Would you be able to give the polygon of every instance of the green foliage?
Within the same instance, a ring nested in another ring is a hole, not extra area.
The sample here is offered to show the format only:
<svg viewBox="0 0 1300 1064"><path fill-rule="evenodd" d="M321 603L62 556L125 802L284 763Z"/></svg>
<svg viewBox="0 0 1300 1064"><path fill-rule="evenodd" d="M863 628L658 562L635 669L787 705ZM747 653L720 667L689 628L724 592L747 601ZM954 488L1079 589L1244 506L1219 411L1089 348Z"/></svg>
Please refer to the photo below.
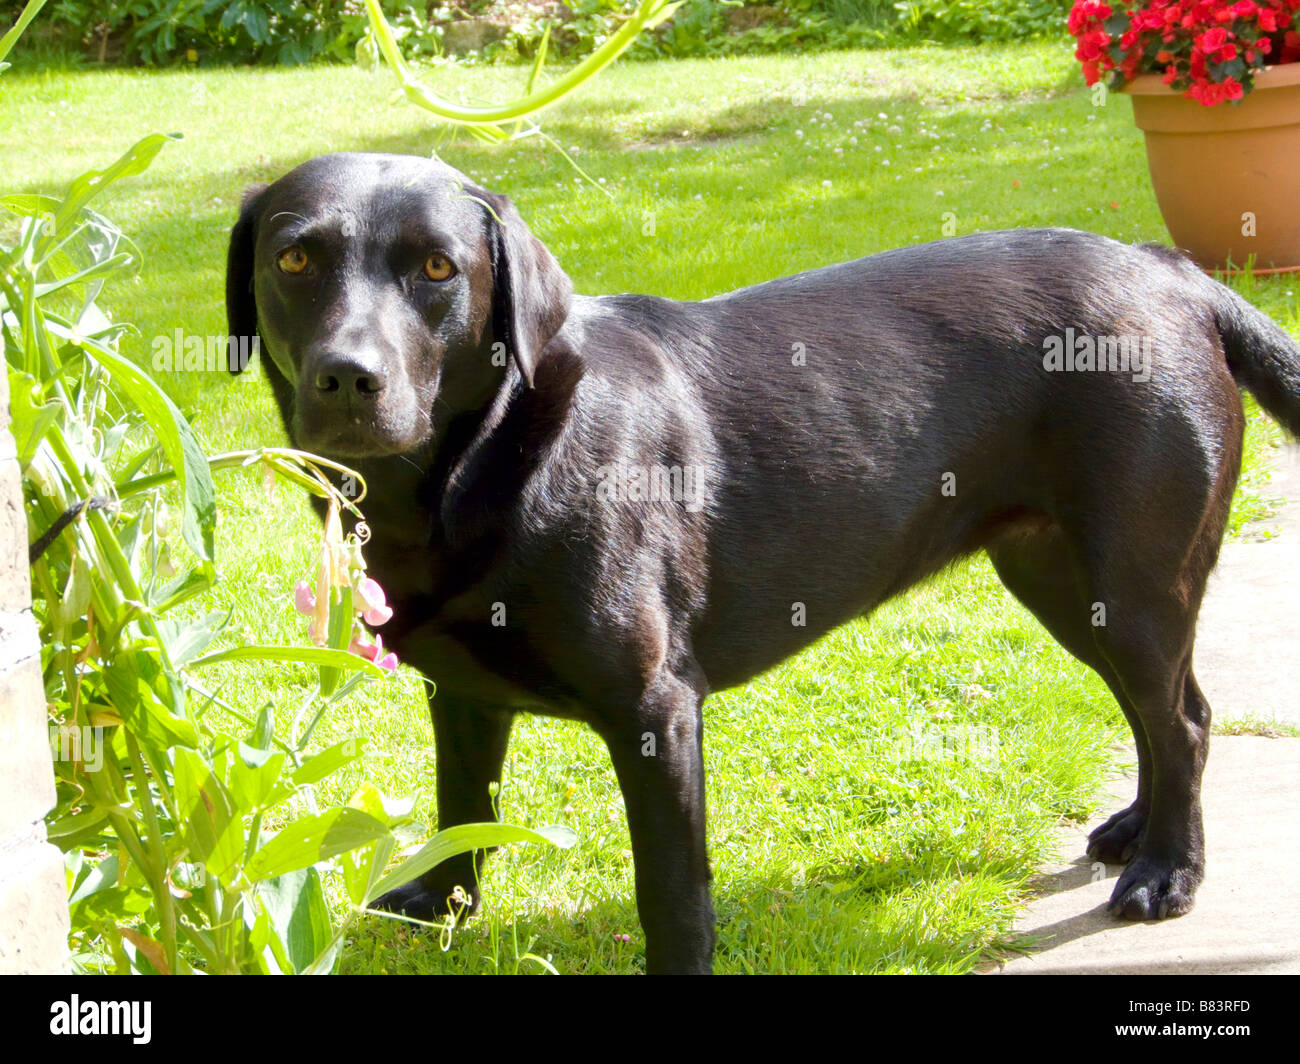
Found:
<svg viewBox="0 0 1300 1064"><path fill-rule="evenodd" d="M1071 0L905 0L896 4L903 28L925 39L941 42L1000 42L1064 35Z"/></svg>
<svg viewBox="0 0 1300 1064"><path fill-rule="evenodd" d="M643 35L628 49L630 57L687 57L887 46L928 41L944 43L1010 41L1064 34L1070 0L778 0L756 4L727 0L688 0L670 21ZM79 45L88 56L136 64L264 62L294 65L316 60L373 62L362 0L85 0L56 0L46 17L68 45ZM549 29L548 49L553 56L574 60L590 54L629 21L640 0L562 0L568 14L558 20L549 9L505 0L454 5L413 0L384 0L382 8L408 59L441 57L442 26L467 11L509 23L509 33L457 62L492 63L534 59ZM18 5L0 3L0 19Z"/></svg>
<svg viewBox="0 0 1300 1064"><path fill-rule="evenodd" d="M276 839L263 840L262 817L297 797L296 772L324 775L301 741L285 744L274 733L268 709L253 715L247 734L234 735L208 714L221 700L204 685L202 652L220 635L228 618L219 613L179 618L178 608L213 584L217 510L210 464L187 420L148 375L116 349L127 326L112 322L96 303L105 283L135 271L140 254L116 226L89 206L110 184L143 171L169 138L157 134L141 140L113 165L75 178L61 198L18 194L0 199L16 239L0 248L0 313L12 406L12 424L33 532L32 592L59 797L48 823L49 836L68 856L74 947L84 967L163 972L271 970L283 942L257 892L262 883L312 865L258 867L254 862ZM359 673L380 671L340 649L321 649L332 665ZM173 480L181 514L181 545L168 535L171 508L163 490ZM320 877L298 883L296 905L320 906ZM389 824L376 820L363 842L389 835ZM187 549L191 561L179 576L172 561ZM317 943L313 962L325 957L328 938Z"/></svg>
<svg viewBox="0 0 1300 1064"><path fill-rule="evenodd" d="M464 825L436 835L415 857L382 880L412 803L394 808L367 782L345 804L319 810L313 787L364 755L364 741L354 737L313 752L308 743L319 720L367 677L383 677L384 670L346 649L353 630L350 591L328 600L330 645L310 647L243 646L205 653L230 622L229 612L184 616L180 608L212 587L216 578L214 542L218 515L213 470L261 463L265 469L328 499L325 555L334 574L360 565L359 547L329 536L341 507L355 507L332 486L328 473L350 473L311 455L279 448L208 458L185 416L146 372L117 350L127 325L112 320L97 303L106 284L136 271L141 255L119 229L90 205L113 183L143 172L170 138L154 134L141 140L112 165L74 178L61 196L18 194L0 197L0 324L11 403L11 422L32 536L32 596L57 787L57 803L47 819L48 836L66 855L74 961L81 970L156 973L317 972L332 971L346 927L386 886L410 879L446 856L511 841L573 842L564 829L532 831L507 825ZM271 704L246 712L225 700L209 679L215 667L232 660L309 663L320 672L287 735L277 733ZM349 917L335 927L319 868L332 869L341 880ZM179 536L169 534L174 506L180 509ZM320 588L330 595L323 564Z"/></svg>
<svg viewBox="0 0 1300 1064"><path fill-rule="evenodd" d="M749 5L730 0L689 0L669 22L639 39L628 51L633 58L694 57L890 46L927 42L952 43L1025 40L1046 36L1064 36L1070 0L990 0L986 3L967 0L783 0ZM629 0L563 0L572 17L551 25L551 48L561 57L585 55L618 28L635 5ZM485 47L476 60L491 62L531 56L548 20L534 13L514 20L510 35Z"/></svg>
<svg viewBox="0 0 1300 1064"><path fill-rule="evenodd" d="M297 65L318 59L351 60L366 23L360 0L110 0L58 0L49 7L47 32L56 32L72 56L80 49L89 57L150 66L251 62ZM423 3L385 0L384 9L411 54L437 54L439 35ZM4 20L18 4L0 4L0 20Z"/></svg>

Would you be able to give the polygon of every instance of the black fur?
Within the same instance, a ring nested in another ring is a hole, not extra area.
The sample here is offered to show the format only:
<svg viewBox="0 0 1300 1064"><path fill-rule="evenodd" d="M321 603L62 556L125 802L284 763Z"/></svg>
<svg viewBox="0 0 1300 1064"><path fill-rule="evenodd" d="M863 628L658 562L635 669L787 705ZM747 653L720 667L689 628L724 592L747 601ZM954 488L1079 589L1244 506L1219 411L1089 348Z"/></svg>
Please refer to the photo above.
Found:
<svg viewBox="0 0 1300 1064"><path fill-rule="evenodd" d="M232 334L260 332L266 369L294 444L354 463L369 480L370 571L388 590L395 612L385 640L433 681L441 826L492 818L487 786L499 776L513 713L535 712L583 719L606 740L627 802L649 971L708 971L715 936L706 851L700 706L707 693L742 682L965 554L985 549L1003 580L1068 650L1103 676L1132 726L1142 770L1136 803L1092 833L1091 855L1127 865L1111 901L1120 916L1149 919L1187 912L1204 869L1199 790L1211 715L1190 668L1197 610L1219 547L1240 462L1244 423L1238 381L1290 430L1300 430L1300 348L1267 318L1168 249L1132 247L1071 230L993 232L892 251L689 304L644 296L574 297L564 272L509 205L438 162L399 156L332 155L311 161L248 199L231 241L228 301ZM1147 367L1057 370L1044 357L1072 334L1074 345L1126 335L1155 346ZM466 858L438 867L381 903L430 918L457 883L477 894L476 868ZM419 270L431 251L447 254L459 272L432 283ZM311 266L297 277L279 270L276 257L291 244L303 247ZM670 498L637 499L635 475L658 476Z"/></svg>

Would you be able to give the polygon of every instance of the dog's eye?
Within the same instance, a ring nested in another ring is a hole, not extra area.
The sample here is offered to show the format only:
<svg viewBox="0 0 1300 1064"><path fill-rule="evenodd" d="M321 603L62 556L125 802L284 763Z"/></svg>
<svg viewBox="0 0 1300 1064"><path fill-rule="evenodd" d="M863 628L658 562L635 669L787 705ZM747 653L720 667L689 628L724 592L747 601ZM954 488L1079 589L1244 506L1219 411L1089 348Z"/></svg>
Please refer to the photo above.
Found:
<svg viewBox="0 0 1300 1064"><path fill-rule="evenodd" d="M423 269L426 277L433 281L445 281L456 273L454 266L448 258L439 254L433 254L425 261Z"/></svg>
<svg viewBox="0 0 1300 1064"><path fill-rule="evenodd" d="M280 254L277 259L277 264L280 270L288 274L295 275L302 273L306 269L309 260L302 248L295 246L287 249Z"/></svg>

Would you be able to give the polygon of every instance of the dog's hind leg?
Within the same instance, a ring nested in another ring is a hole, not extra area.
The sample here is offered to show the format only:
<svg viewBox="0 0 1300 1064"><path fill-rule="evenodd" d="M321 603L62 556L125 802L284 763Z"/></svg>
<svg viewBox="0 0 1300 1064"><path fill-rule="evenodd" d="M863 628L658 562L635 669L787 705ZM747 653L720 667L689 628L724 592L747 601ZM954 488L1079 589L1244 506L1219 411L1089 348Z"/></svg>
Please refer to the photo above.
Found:
<svg viewBox="0 0 1300 1064"><path fill-rule="evenodd" d="M1097 600L1106 608L1106 624L1095 629L1098 646L1117 676L1146 733L1150 749L1149 815L1135 855L1117 882L1110 904L1111 911L1131 919L1161 918L1188 912L1205 867L1199 787L1209 745L1210 709L1193 676L1191 666L1195 621L1205 581L1188 572L1160 579L1160 567L1145 559L1113 559L1097 584Z"/></svg>
<svg viewBox="0 0 1300 1064"><path fill-rule="evenodd" d="M1110 903L1111 912L1134 920L1180 915L1192 909L1194 892L1204 874L1204 840L1200 797L1201 781L1209 746L1211 710L1192 672L1196 619L1225 529L1240 461L1240 426L1226 425L1220 433L1205 428L1194 451L1171 432L1164 437L1166 459L1137 465L1130 461L1108 471L1109 505L1090 505L1078 537L1095 602L1105 608L1105 623L1094 627L1094 641L1116 676L1145 731L1150 752L1149 814L1132 860L1118 878Z"/></svg>
<svg viewBox="0 0 1300 1064"><path fill-rule="evenodd" d="M1104 862L1125 863L1134 855L1150 809L1151 754L1144 724L1115 673L1099 649L1093 634L1097 614L1087 589L1087 577L1078 555L1058 525L1040 531L1001 538L987 545L987 552L1004 585L1068 652L1099 674L1115 697L1133 733L1138 758L1139 776L1137 796L1131 805L1113 815L1090 834L1088 856Z"/></svg>
<svg viewBox="0 0 1300 1064"><path fill-rule="evenodd" d="M1110 911L1131 919L1163 918L1188 912L1205 867L1199 785L1208 750L1210 709L1190 670L1195 621L1209 565L1202 550L1180 551L1139 535L1110 549L1074 550L1065 533L1051 530L989 547L989 552L1003 580L1065 647L1098 672L1112 689L1132 728L1140 760L1137 801L1093 832L1088 853L1098 859L1130 862L1115 884ZM1218 542L1213 529L1205 528L1197 543ZM1143 556L1135 544L1158 544Z"/></svg>

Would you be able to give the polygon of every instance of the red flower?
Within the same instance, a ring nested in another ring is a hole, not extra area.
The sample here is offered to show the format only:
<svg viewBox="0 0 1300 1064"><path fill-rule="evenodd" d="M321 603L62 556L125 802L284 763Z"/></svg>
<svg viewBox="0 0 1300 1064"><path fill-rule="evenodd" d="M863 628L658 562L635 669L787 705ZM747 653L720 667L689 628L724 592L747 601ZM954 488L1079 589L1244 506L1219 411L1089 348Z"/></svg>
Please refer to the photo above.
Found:
<svg viewBox="0 0 1300 1064"><path fill-rule="evenodd" d="M1220 28L1214 28L1204 33L1197 39L1196 43L1205 53L1212 53L1223 47L1228 42L1228 32Z"/></svg>
<svg viewBox="0 0 1300 1064"><path fill-rule="evenodd" d="M1254 74L1267 61L1277 64L1300 61L1300 34L1289 30L1300 7L1300 0L1150 0L1134 5L1110 5L1091 0L1075 0L1067 23L1077 42L1076 54L1088 85L1094 84L1108 71L1115 71L1119 83L1149 72L1160 74L1164 82L1184 89L1184 95L1208 107L1229 100L1239 100L1252 89ZM1237 62L1244 59L1245 73Z"/></svg>
<svg viewBox="0 0 1300 1064"><path fill-rule="evenodd" d="M1096 61L1105 55L1109 41L1109 36L1104 32L1099 31L1080 38L1075 57L1083 61Z"/></svg>

